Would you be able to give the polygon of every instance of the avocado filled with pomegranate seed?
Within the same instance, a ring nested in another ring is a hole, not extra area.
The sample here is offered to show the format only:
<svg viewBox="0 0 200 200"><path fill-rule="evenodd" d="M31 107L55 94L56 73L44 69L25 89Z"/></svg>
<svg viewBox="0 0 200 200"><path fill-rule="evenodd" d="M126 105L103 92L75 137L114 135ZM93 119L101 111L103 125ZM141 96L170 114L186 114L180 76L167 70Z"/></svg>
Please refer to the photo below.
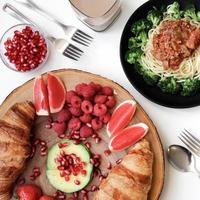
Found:
<svg viewBox="0 0 200 200"><path fill-rule="evenodd" d="M93 165L90 162L90 153L86 146L82 144L75 145L72 140L69 140L65 139L60 142L54 145L49 151L47 161L47 169L46 174L49 181L52 186L58 190L59 190L66 193L72 193L80 190L87 186L91 179L93 169Z"/></svg>

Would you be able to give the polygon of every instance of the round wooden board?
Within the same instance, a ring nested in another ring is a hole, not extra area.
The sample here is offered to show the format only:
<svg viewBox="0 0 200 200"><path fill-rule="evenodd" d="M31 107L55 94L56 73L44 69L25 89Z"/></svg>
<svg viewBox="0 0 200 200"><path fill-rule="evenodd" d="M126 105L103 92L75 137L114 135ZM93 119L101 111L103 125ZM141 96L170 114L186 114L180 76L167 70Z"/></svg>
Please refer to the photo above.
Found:
<svg viewBox="0 0 200 200"><path fill-rule="evenodd" d="M154 154L153 177L151 190L148 197L148 200L155 200L159 199L160 194L162 190L164 182L164 157L162 145L157 131L152 121L151 120L139 104L137 104L137 110L135 115L131 123L135 123L142 122L146 123L149 127L149 131L146 137L150 143ZM119 103L125 100L132 99L134 98L129 92L119 85L112 81L103 77L89 73L77 70L71 69L63 69L59 70L53 71L55 73L62 79L66 86L68 90L74 89L75 85L79 83L83 82L87 83L92 81L104 85L111 86L115 90L116 94L117 102ZM21 102L27 100L33 100L33 86L34 80L31 80L26 83L13 91L5 100L2 104L0 108L0 118L15 102ZM52 194L55 190L50 186L46 178L45 173L46 168L45 161L46 163L46 158L40 156L38 150L33 159L29 161L27 169L22 176L25 177L29 177L34 166L38 166L41 168L42 174L35 182L36 184L40 185L44 193L48 194ZM45 126L47 119L44 117L38 117L35 123L33 130L36 138L38 137L47 141L49 147L58 141L56 134L50 129L46 129ZM102 144L92 144L92 151L98 153L100 152L103 156L103 152L107 147L108 138L105 132L105 127L99 133L103 140ZM106 173L106 170L104 171L106 164L107 159L114 163L116 159L122 157L126 152L120 153L114 153L108 158L103 158L102 165L102 171ZM29 182L28 178L26 182Z"/></svg>

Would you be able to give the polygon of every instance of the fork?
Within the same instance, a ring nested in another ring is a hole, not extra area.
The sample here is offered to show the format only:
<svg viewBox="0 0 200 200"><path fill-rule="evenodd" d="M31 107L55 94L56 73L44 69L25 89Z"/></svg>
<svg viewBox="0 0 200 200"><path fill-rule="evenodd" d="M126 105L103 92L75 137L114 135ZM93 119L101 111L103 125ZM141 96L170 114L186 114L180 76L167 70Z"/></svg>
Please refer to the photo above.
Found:
<svg viewBox="0 0 200 200"><path fill-rule="evenodd" d="M46 18L51 21L52 21L58 25L62 28L66 36L67 37L80 44L87 46L89 46L89 45L93 38L89 35L73 26L67 25L63 23L58 19L54 16L48 12L41 8L31 0L15 0L15 1L25 5Z"/></svg>
<svg viewBox="0 0 200 200"><path fill-rule="evenodd" d="M49 35L45 35L46 38L53 43L55 47L60 53L69 58L77 61L80 57L82 54L84 52L77 47L68 42L66 39L60 38L54 38L54 37ZM35 23L26 16L23 14L13 6L10 4L6 3L3 7L3 10L18 20L22 21L23 23L24 21L28 22L36 27L38 27Z"/></svg>
<svg viewBox="0 0 200 200"><path fill-rule="evenodd" d="M181 136L178 136L181 141L195 154L199 157L200 157L200 140L187 130L185 129L181 132L183 133L179 135Z"/></svg>

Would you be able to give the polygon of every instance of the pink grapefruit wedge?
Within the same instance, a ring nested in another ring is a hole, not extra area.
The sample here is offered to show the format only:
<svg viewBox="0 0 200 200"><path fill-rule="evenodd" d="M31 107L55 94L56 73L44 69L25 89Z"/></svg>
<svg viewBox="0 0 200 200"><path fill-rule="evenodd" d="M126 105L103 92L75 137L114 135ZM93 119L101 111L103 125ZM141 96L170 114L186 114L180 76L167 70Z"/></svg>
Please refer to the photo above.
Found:
<svg viewBox="0 0 200 200"><path fill-rule="evenodd" d="M63 83L60 79L59 77L52 73L48 73L47 82L48 95L50 110L51 113L56 113L60 111L61 111L64 106L65 102L65 97L66 91L65 87Z"/></svg>
<svg viewBox="0 0 200 200"><path fill-rule="evenodd" d="M49 108L48 97L48 93L46 85L42 77L43 76L39 76L35 78L34 87L34 103L37 115L41 116L45 116L49 115Z"/></svg>
<svg viewBox="0 0 200 200"><path fill-rule="evenodd" d="M136 102L133 100L127 100L123 102L114 110L114 111L112 115L110 120L107 125L107 133L109 137L112 137L119 132L125 127L128 125L131 120L136 110Z"/></svg>
<svg viewBox="0 0 200 200"><path fill-rule="evenodd" d="M147 125L143 123L138 123L138 124L130 126L124 129L118 134L113 137L110 141L109 145L109 149L112 151L121 151L128 148L129 147L133 145L145 136L149 129Z"/></svg>

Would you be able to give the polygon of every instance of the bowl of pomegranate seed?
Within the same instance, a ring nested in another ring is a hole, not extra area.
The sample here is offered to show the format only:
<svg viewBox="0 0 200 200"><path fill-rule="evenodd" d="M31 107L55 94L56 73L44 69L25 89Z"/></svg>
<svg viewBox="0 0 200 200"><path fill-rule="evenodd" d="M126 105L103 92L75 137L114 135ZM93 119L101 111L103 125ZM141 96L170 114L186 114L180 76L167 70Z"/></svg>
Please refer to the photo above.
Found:
<svg viewBox="0 0 200 200"><path fill-rule="evenodd" d="M46 61L48 57L49 52L48 43L42 32L36 27L32 25L28 24L18 24L8 29L3 35L0 41L0 56L5 65L10 69L20 72L27 72L35 69L42 66Z"/></svg>

